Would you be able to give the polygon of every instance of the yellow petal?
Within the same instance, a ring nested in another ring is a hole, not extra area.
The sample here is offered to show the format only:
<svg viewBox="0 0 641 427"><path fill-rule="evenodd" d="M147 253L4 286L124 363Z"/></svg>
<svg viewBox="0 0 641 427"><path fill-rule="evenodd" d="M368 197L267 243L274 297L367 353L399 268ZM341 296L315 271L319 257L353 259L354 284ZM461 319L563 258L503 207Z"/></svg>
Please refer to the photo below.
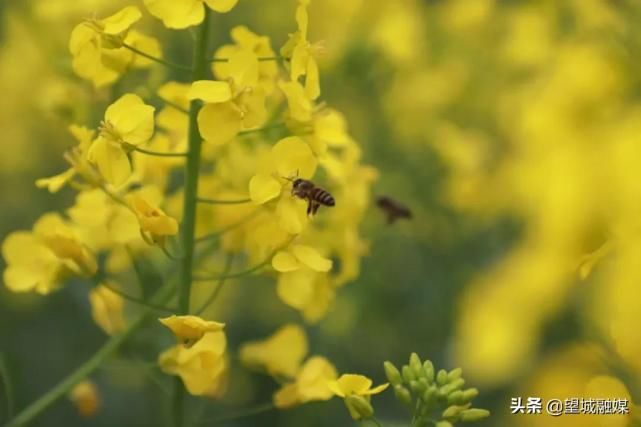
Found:
<svg viewBox="0 0 641 427"><path fill-rule="evenodd" d="M296 20L298 28L303 38L306 38L308 29L308 23L309 17L308 19L307 4L309 3L300 2L296 10Z"/></svg>
<svg viewBox="0 0 641 427"><path fill-rule="evenodd" d="M190 90L191 86L188 84L172 81L170 81L162 85L158 90L158 96L162 99L178 105L179 106L186 109L189 107L189 99L187 95Z"/></svg>
<svg viewBox="0 0 641 427"><path fill-rule="evenodd" d="M46 188L50 193L54 193L58 192L61 188L75 176L76 172L74 169L68 169L68 170L57 175L47 178L43 178L36 180L36 186L39 188Z"/></svg>
<svg viewBox="0 0 641 427"><path fill-rule="evenodd" d="M235 108L231 102L216 104L207 104L199 111L198 119L199 129L202 137L208 142L215 144L221 144L226 143L234 139L240 130L242 118L240 112Z"/></svg>
<svg viewBox="0 0 641 427"><path fill-rule="evenodd" d="M215 11L220 13L224 13L228 12L237 4L238 0L205 0L205 2L209 7Z"/></svg>
<svg viewBox="0 0 641 427"><path fill-rule="evenodd" d="M135 6L128 6L113 15L100 21L104 25L103 31L105 34L114 35L120 34L127 30L142 17L141 11Z"/></svg>
<svg viewBox="0 0 641 427"><path fill-rule="evenodd" d="M114 128L116 132L121 136L124 141L130 144L137 145L148 141L153 134L154 126L154 114L155 108L144 103L142 99L137 95L133 94L125 94L106 109L105 118Z"/></svg>
<svg viewBox="0 0 641 427"><path fill-rule="evenodd" d="M318 162L312 151L306 143L300 137L292 136L279 140L272 149L272 161L276 164L278 174L283 177L298 176L304 178L310 178L314 175Z"/></svg>
<svg viewBox="0 0 641 427"><path fill-rule="evenodd" d="M307 338L304 330L299 326L295 324L287 324L279 329L272 335L265 340L246 343L241 347L240 354L241 361L247 365L257 367L264 367L270 375L279 376L294 377L298 371L301 363L308 351L308 347Z"/></svg>
<svg viewBox="0 0 641 427"><path fill-rule="evenodd" d="M320 85L319 71L318 66L316 60L312 57L310 57L307 63L306 75L305 84L305 93L308 99L314 100L318 98L321 94Z"/></svg>
<svg viewBox="0 0 641 427"><path fill-rule="evenodd" d="M169 28L176 29L181 29L201 23L204 18L204 7L201 0L144 0L145 6L152 15L162 20L164 25Z"/></svg>
<svg viewBox="0 0 641 427"><path fill-rule="evenodd" d="M220 103L228 101L232 98L232 93L231 88L228 82L218 81L203 80L199 81L195 81L189 90L187 96L189 100L199 99L209 103Z"/></svg>
<svg viewBox="0 0 641 427"><path fill-rule="evenodd" d="M284 251L280 251L272 258L272 265L275 270L281 272L285 272L294 271L300 268L300 265L296 259L291 253Z"/></svg>
<svg viewBox="0 0 641 427"><path fill-rule="evenodd" d="M363 394L368 395L377 394L385 390L389 385L389 383L385 383L368 390Z"/></svg>
<svg viewBox="0 0 641 427"><path fill-rule="evenodd" d="M311 120L313 106L304 89L299 83L294 81L290 82L283 82L279 82L279 87L283 92L287 98L289 113L292 119L301 122L307 122Z"/></svg>
<svg viewBox="0 0 641 427"><path fill-rule="evenodd" d="M315 272L305 269L300 269L296 271L280 274L277 285L277 294L284 303L299 310L304 308L309 302L314 292L314 286Z"/></svg>
<svg viewBox="0 0 641 427"><path fill-rule="evenodd" d="M96 164L102 176L110 183L116 186L120 186L128 179L131 174L131 166L128 157L120 147L112 143L107 141L103 137L98 137L91 146L88 153L88 159Z"/></svg>
<svg viewBox="0 0 641 427"><path fill-rule="evenodd" d="M322 257L313 247L302 245L295 245L291 248L293 253L297 259L315 271L324 272L331 270L332 266L332 260Z"/></svg>
<svg viewBox="0 0 641 427"><path fill-rule="evenodd" d="M341 397L352 394L362 395L367 392L372 384L372 380L362 375L352 374L343 374L336 382L338 387L342 393Z"/></svg>
<svg viewBox="0 0 641 427"><path fill-rule="evenodd" d="M279 181L269 175L257 174L251 178L249 185L249 191L250 197L255 203L262 204L279 196L282 188Z"/></svg>
<svg viewBox="0 0 641 427"><path fill-rule="evenodd" d="M301 398L298 392L298 388L295 383L291 383L283 386L273 395L273 400L274 404L277 408L282 409L290 408L297 405L297 404L301 403Z"/></svg>
<svg viewBox="0 0 641 427"><path fill-rule="evenodd" d="M110 335L123 330L126 327L123 313L124 301L121 296L115 293L103 285L100 285L89 291L89 297L92 313L92 317L97 325L105 332Z"/></svg>
<svg viewBox="0 0 641 427"><path fill-rule="evenodd" d="M168 317L158 319L161 323L170 329L179 340L196 340L201 338L206 332L214 332L223 330L225 324L212 321L207 321L197 316L190 315L180 316L173 315Z"/></svg>
<svg viewBox="0 0 641 427"><path fill-rule="evenodd" d="M310 358L306 361L297 377L298 391L304 401L317 400L328 400L334 395L328 386L328 382L336 379L337 373L335 368L332 363L325 358L320 356L315 356Z"/></svg>
<svg viewBox="0 0 641 427"><path fill-rule="evenodd" d="M69 395L69 397L81 416L86 417L90 417L96 414L100 406L100 397L97 388L93 382L85 380L74 386Z"/></svg>
<svg viewBox="0 0 641 427"><path fill-rule="evenodd" d="M258 71L259 63L256 54L247 50L239 50L229 56L229 75L234 80L234 84L241 88L248 87L255 87L258 81Z"/></svg>
<svg viewBox="0 0 641 427"><path fill-rule="evenodd" d="M291 80L295 82L302 76L306 73L309 61L311 57L306 41L302 40L295 46L292 55L290 63L291 64L290 75Z"/></svg>
<svg viewBox="0 0 641 427"><path fill-rule="evenodd" d="M306 202L297 198L291 197L283 197L278 202L276 208L276 214L278 218L278 223L281 228L291 234L300 234L308 220L306 212Z"/></svg>

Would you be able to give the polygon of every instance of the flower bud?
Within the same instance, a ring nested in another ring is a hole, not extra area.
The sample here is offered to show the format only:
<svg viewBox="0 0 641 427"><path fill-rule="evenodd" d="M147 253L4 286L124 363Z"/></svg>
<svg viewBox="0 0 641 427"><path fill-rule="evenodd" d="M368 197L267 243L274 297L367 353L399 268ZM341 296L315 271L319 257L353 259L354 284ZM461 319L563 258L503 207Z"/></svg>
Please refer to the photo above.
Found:
<svg viewBox="0 0 641 427"><path fill-rule="evenodd" d="M423 400L426 404L429 404L435 401L437 395L438 389L435 385L431 385L423 394L422 396Z"/></svg>
<svg viewBox="0 0 641 427"><path fill-rule="evenodd" d="M454 380L448 384L452 391L461 389L465 383L465 381L463 378L459 378Z"/></svg>
<svg viewBox="0 0 641 427"><path fill-rule="evenodd" d="M410 388L413 393L419 393L420 391L420 387L419 382L415 380L411 380L409 384Z"/></svg>
<svg viewBox="0 0 641 427"><path fill-rule="evenodd" d="M371 404L365 397L357 395L350 395L345 398L345 402L348 409L353 419L357 420L363 418L371 418L374 414L374 410Z"/></svg>
<svg viewBox="0 0 641 427"><path fill-rule="evenodd" d="M453 381L462 377L462 368L456 368L454 369L448 373L448 379L449 381Z"/></svg>
<svg viewBox="0 0 641 427"><path fill-rule="evenodd" d="M462 391L458 390L451 393L447 396L447 400L448 404L453 405L457 405L465 403L463 398L464 396Z"/></svg>
<svg viewBox="0 0 641 427"><path fill-rule="evenodd" d="M395 387L394 385L394 392L397 399L402 403L410 407L412 407L412 399L411 394L408 389L400 385L396 385Z"/></svg>
<svg viewBox="0 0 641 427"><path fill-rule="evenodd" d="M402 368L402 376L405 381L405 382L409 384L412 380L416 380L416 376L412 370L408 365L404 365Z"/></svg>
<svg viewBox="0 0 641 427"><path fill-rule="evenodd" d="M463 422L476 422L488 417L491 414L488 410L476 408L464 409L460 414L460 420Z"/></svg>
<svg viewBox="0 0 641 427"><path fill-rule="evenodd" d="M435 427L453 427L453 424L448 421L440 421L436 423Z"/></svg>
<svg viewBox="0 0 641 427"><path fill-rule="evenodd" d="M447 373L444 369L440 369L442 370L439 370L437 376L436 375L436 380L439 385L444 385L448 382Z"/></svg>
<svg viewBox="0 0 641 427"><path fill-rule="evenodd" d="M430 360L426 360L423 364L423 369L425 377L430 383L434 381L435 375L435 370L433 364Z"/></svg>
<svg viewBox="0 0 641 427"><path fill-rule="evenodd" d="M425 373L422 369L422 365L421 361L419 357L416 353L411 353L409 361L409 365L412 371L417 378L419 378Z"/></svg>
<svg viewBox="0 0 641 427"><path fill-rule="evenodd" d="M390 383L394 386L402 384L403 380L399 371L391 362L385 360L384 364L384 368L386 376Z"/></svg>
<svg viewBox="0 0 641 427"><path fill-rule="evenodd" d="M444 410L442 414L443 418L454 418L458 416L461 412L465 410L465 407L459 406L451 406Z"/></svg>
<svg viewBox="0 0 641 427"><path fill-rule="evenodd" d="M472 400L477 397L479 393L478 389L474 388L470 388L463 391L463 400L466 404Z"/></svg>

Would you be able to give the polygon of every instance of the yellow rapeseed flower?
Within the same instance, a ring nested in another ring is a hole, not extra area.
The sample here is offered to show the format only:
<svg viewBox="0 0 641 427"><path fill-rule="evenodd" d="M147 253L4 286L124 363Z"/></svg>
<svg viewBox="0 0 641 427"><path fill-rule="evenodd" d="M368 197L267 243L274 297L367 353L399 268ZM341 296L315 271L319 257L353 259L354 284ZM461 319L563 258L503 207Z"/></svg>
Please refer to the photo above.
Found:
<svg viewBox="0 0 641 427"><path fill-rule="evenodd" d="M110 183L114 185L122 185L131 174L131 166L127 154L132 148L149 140L154 133L154 107L145 104L139 96L127 93L107 108L104 120L101 125L100 134L93 142L89 149L88 156L89 160L95 163L103 177Z"/></svg>
<svg viewBox="0 0 641 427"><path fill-rule="evenodd" d="M139 194L133 194L128 199L131 207L138 219L140 226L140 233L143 238L148 244L153 245L164 246L165 240L167 236L172 236L177 234L179 229L178 222L173 218L167 215L159 208L151 204Z"/></svg>
<svg viewBox="0 0 641 427"><path fill-rule="evenodd" d="M323 50L322 44L318 43L314 44L310 43L307 38L308 26L309 19L307 10L310 0L299 0L296 12L296 18L298 29L295 33L290 34L288 41L281 49L281 54L286 57L290 58L290 77L292 81L296 82L300 77L305 76L305 93L309 99L316 100L320 95L319 69L316 58Z"/></svg>
<svg viewBox="0 0 641 427"><path fill-rule="evenodd" d="M122 331L126 326L123 312L124 304L123 298L105 286L100 285L89 291L89 299L91 307L92 316L96 324L105 332L110 335ZM112 288L115 285L111 284Z"/></svg>
<svg viewBox="0 0 641 427"><path fill-rule="evenodd" d="M94 19L83 22L75 27L72 32L69 43L69 50L73 57L72 66L77 75L93 82L97 88L111 83L118 79L130 66L137 67L148 67L151 63L148 59L139 57L129 50L123 47L123 42L156 57L162 56L157 39L129 30L143 15L136 6L128 6L111 16L103 19Z"/></svg>
<svg viewBox="0 0 641 427"><path fill-rule="evenodd" d="M197 316L189 315L178 316L173 315L168 317L159 319L159 321L173 332L179 342L184 343L194 343L201 339L206 333L222 331L224 328L225 324L213 321L207 321Z"/></svg>
<svg viewBox="0 0 641 427"><path fill-rule="evenodd" d="M299 326L295 324L287 324L277 330L274 334L262 341L249 342L244 344L240 349L240 357L242 362L246 365L254 367L264 367L269 375L276 376L294 377L299 370L302 361L308 351L308 345L305 331Z"/></svg>
<svg viewBox="0 0 641 427"><path fill-rule="evenodd" d="M181 29L200 24L204 20L205 5L216 12L223 13L228 12L237 4L238 0L144 0L144 4L152 15L162 20L164 25L169 28L176 29Z"/></svg>
<svg viewBox="0 0 641 427"><path fill-rule="evenodd" d="M276 54L272 48L269 37L265 36L260 36L254 33L245 26L240 25L235 27L231 31L231 37L235 44L229 44L221 46L215 53L215 58L228 58L240 51L246 51L254 53L258 58L275 58ZM276 60L260 60L258 67L258 71L259 83L266 94L271 94L275 87L275 80L278 75L279 69L278 64ZM212 67L214 73L219 80L228 80L231 76L231 70L228 62L216 61Z"/></svg>
<svg viewBox="0 0 641 427"><path fill-rule="evenodd" d="M190 347L179 344L167 350L160 355L158 360L161 370L167 374L180 376L188 392L193 395L215 397L219 396L224 389L226 373L228 365L225 358L226 338L222 329L214 332L206 332Z"/></svg>
<svg viewBox="0 0 641 427"><path fill-rule="evenodd" d="M91 417L96 414L100 407L100 396L97 387L92 381L84 380L74 386L69 394L69 398L79 413L83 417Z"/></svg>
<svg viewBox="0 0 641 427"><path fill-rule="evenodd" d="M35 224L31 232L19 231L9 234L2 244L2 253L7 265L3 277L5 285L13 292L22 292L35 291L41 294L47 294L61 286L64 279L73 274L88 276L93 275L97 269L97 264L94 256L83 243L78 240L75 233L59 215L54 213L49 213L42 216Z"/></svg>
<svg viewBox="0 0 641 427"><path fill-rule="evenodd" d="M298 372L294 381L283 386L274 394L273 400L276 407L282 409L291 407L313 401L323 401L331 399L333 394L328 385L330 381L335 380L337 376L337 372L334 366L326 358L319 356L314 356L307 360Z"/></svg>
<svg viewBox="0 0 641 427"><path fill-rule="evenodd" d="M314 175L318 162L308 145L300 137L287 137L277 142L259 167L258 173L250 180L249 191L251 199L258 204L263 204L279 196L283 187L287 182L286 178L299 177L309 179Z"/></svg>
<svg viewBox="0 0 641 427"><path fill-rule="evenodd" d="M328 382L329 389L337 396L343 398L352 418L356 420L363 418L370 418L373 414L373 408L371 407L370 400L371 395L380 393L388 387L390 383L384 383L371 389L372 380L364 376L355 374L343 374L340 378Z"/></svg>
<svg viewBox="0 0 641 427"><path fill-rule="evenodd" d="M228 66L228 77L226 81L214 81L202 80L193 83L188 95L190 99L200 99L206 103L199 113L198 118L200 133L206 141L217 143L224 143L233 139L240 130L258 126L266 119L265 98L265 92L259 84L259 61L255 53L247 50L240 50L230 54Z"/></svg>

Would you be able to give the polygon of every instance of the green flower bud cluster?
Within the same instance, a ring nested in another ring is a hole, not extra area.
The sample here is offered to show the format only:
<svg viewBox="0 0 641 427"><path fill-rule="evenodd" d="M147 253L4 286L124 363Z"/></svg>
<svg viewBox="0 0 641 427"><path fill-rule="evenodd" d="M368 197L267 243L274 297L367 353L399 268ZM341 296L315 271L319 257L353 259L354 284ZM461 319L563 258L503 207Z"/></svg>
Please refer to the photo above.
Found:
<svg viewBox="0 0 641 427"><path fill-rule="evenodd" d="M391 385L398 400L405 405L412 411L413 419L412 427L432 426L441 427L450 427L459 422L474 422L488 417L490 413L486 409L471 408L471 402L478 394L478 390L474 388L464 389L465 381L462 377L462 368L457 368L448 372L444 369L436 370L432 362L428 360L422 362L416 353L412 353L409 360L409 364L402 366L400 370L389 361L384 362L385 373Z"/></svg>

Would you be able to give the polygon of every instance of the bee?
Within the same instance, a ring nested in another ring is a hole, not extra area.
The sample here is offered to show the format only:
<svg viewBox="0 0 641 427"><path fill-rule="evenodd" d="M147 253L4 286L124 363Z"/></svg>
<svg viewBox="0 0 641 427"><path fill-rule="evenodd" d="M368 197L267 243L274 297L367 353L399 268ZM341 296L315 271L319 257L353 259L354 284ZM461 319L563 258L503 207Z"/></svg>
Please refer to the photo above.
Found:
<svg viewBox="0 0 641 427"><path fill-rule="evenodd" d="M315 185L312 181L300 178L289 179L292 183L292 188L291 192L292 196L295 196L308 202L307 209L307 215L315 215L320 205L331 207L335 206L335 199L329 192Z"/></svg>
<svg viewBox="0 0 641 427"><path fill-rule="evenodd" d="M377 206L387 215L387 224L393 224L396 220L401 219L412 219L412 213L408 207L393 199L387 196L379 196L376 202Z"/></svg>

